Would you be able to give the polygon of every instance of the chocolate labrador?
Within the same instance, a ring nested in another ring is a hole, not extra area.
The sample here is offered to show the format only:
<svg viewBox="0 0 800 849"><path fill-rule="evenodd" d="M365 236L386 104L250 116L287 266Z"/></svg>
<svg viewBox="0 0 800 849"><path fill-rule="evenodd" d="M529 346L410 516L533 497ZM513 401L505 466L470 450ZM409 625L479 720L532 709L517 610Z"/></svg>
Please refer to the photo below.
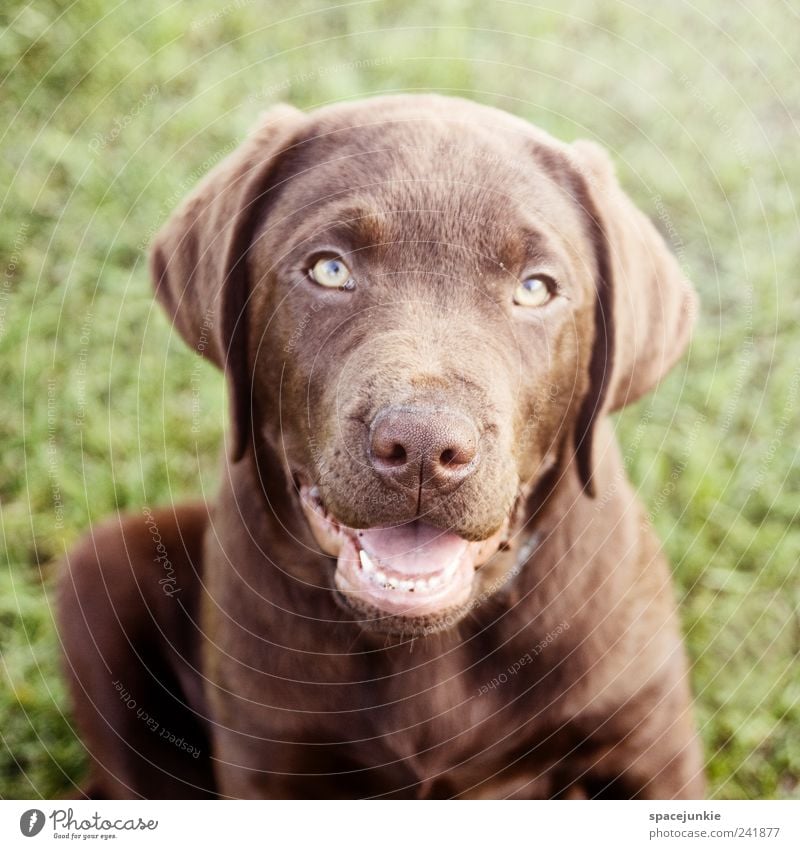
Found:
<svg viewBox="0 0 800 849"><path fill-rule="evenodd" d="M226 374L232 420L220 490L211 505L183 504L116 518L93 529L70 557L61 585L60 626L79 728L93 763L85 793L97 797L692 798L703 793L702 767L668 567L625 475L608 415L650 391L681 355L690 334L696 298L658 233L620 189L606 154L591 142L564 143L502 111L443 96L389 96L330 106L305 114L284 105L270 110L243 144L208 175L157 235L151 256L156 293L185 342Z"/></svg>

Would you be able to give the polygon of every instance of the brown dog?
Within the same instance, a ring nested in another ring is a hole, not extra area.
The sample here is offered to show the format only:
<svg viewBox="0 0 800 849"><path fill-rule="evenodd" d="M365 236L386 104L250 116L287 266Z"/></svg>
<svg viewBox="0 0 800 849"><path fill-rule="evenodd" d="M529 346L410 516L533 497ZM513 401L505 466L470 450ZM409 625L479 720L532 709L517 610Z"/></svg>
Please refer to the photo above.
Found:
<svg viewBox="0 0 800 849"><path fill-rule="evenodd" d="M648 392L680 356L690 334L695 296L654 228L619 189L606 155L591 143L562 144L517 118L468 102L434 96L398 96L332 106L305 115L286 106L273 109L243 145L204 180L158 235L151 259L157 292L185 341L224 369L230 387L233 428L221 490L212 508L193 504L115 520L94 530L72 556L62 585L61 626L79 725L94 762L90 794L107 796L346 797L697 797L704 787L668 570L624 474L607 415Z"/></svg>

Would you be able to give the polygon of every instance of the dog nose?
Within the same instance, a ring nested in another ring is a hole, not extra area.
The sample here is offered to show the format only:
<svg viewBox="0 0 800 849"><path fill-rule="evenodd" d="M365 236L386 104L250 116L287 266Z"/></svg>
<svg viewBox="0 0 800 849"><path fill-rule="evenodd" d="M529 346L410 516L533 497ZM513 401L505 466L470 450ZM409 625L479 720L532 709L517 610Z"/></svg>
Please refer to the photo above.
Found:
<svg viewBox="0 0 800 849"><path fill-rule="evenodd" d="M461 484L476 469L478 458L478 435L476 427L465 414L446 408L389 407L383 409L373 420L370 433L370 450L373 467L385 482L411 488L435 489L448 492Z"/></svg>

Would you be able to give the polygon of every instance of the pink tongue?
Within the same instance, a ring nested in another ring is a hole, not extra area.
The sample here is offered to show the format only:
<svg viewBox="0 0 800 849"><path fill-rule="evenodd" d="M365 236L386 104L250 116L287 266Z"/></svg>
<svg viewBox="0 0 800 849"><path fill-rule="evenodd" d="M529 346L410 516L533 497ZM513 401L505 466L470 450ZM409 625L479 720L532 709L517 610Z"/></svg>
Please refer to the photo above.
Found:
<svg viewBox="0 0 800 849"><path fill-rule="evenodd" d="M415 521L407 524L390 528L381 528L362 530L357 532L360 545L370 556L393 571L407 575L425 575L437 573L445 568L462 554L469 545L468 541L452 533L444 531L419 521Z"/></svg>

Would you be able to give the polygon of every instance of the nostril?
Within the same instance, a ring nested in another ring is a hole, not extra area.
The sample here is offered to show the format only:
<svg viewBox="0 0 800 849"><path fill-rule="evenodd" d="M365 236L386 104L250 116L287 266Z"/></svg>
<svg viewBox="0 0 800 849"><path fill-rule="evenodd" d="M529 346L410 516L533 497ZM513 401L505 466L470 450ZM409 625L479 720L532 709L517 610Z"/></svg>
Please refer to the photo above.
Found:
<svg viewBox="0 0 800 849"><path fill-rule="evenodd" d="M407 460L407 453L403 445L399 443L394 443L389 450L383 457L384 460L394 465L404 465Z"/></svg>
<svg viewBox="0 0 800 849"><path fill-rule="evenodd" d="M421 485L428 488L443 488L459 483L471 474L477 463L478 435L472 422L464 415L446 408L408 407L388 407L379 412L370 426L368 449L370 461L375 471L390 484L398 483L407 488Z"/></svg>
<svg viewBox="0 0 800 849"><path fill-rule="evenodd" d="M442 471L455 473L459 473L471 464L476 455L476 449L471 445L465 444L462 446L448 447L439 453L437 464Z"/></svg>
<svg viewBox="0 0 800 849"><path fill-rule="evenodd" d="M391 428L380 428L373 433L371 443L371 451L374 460L378 462L385 468L401 468L409 462L407 446L397 433L393 433Z"/></svg>

